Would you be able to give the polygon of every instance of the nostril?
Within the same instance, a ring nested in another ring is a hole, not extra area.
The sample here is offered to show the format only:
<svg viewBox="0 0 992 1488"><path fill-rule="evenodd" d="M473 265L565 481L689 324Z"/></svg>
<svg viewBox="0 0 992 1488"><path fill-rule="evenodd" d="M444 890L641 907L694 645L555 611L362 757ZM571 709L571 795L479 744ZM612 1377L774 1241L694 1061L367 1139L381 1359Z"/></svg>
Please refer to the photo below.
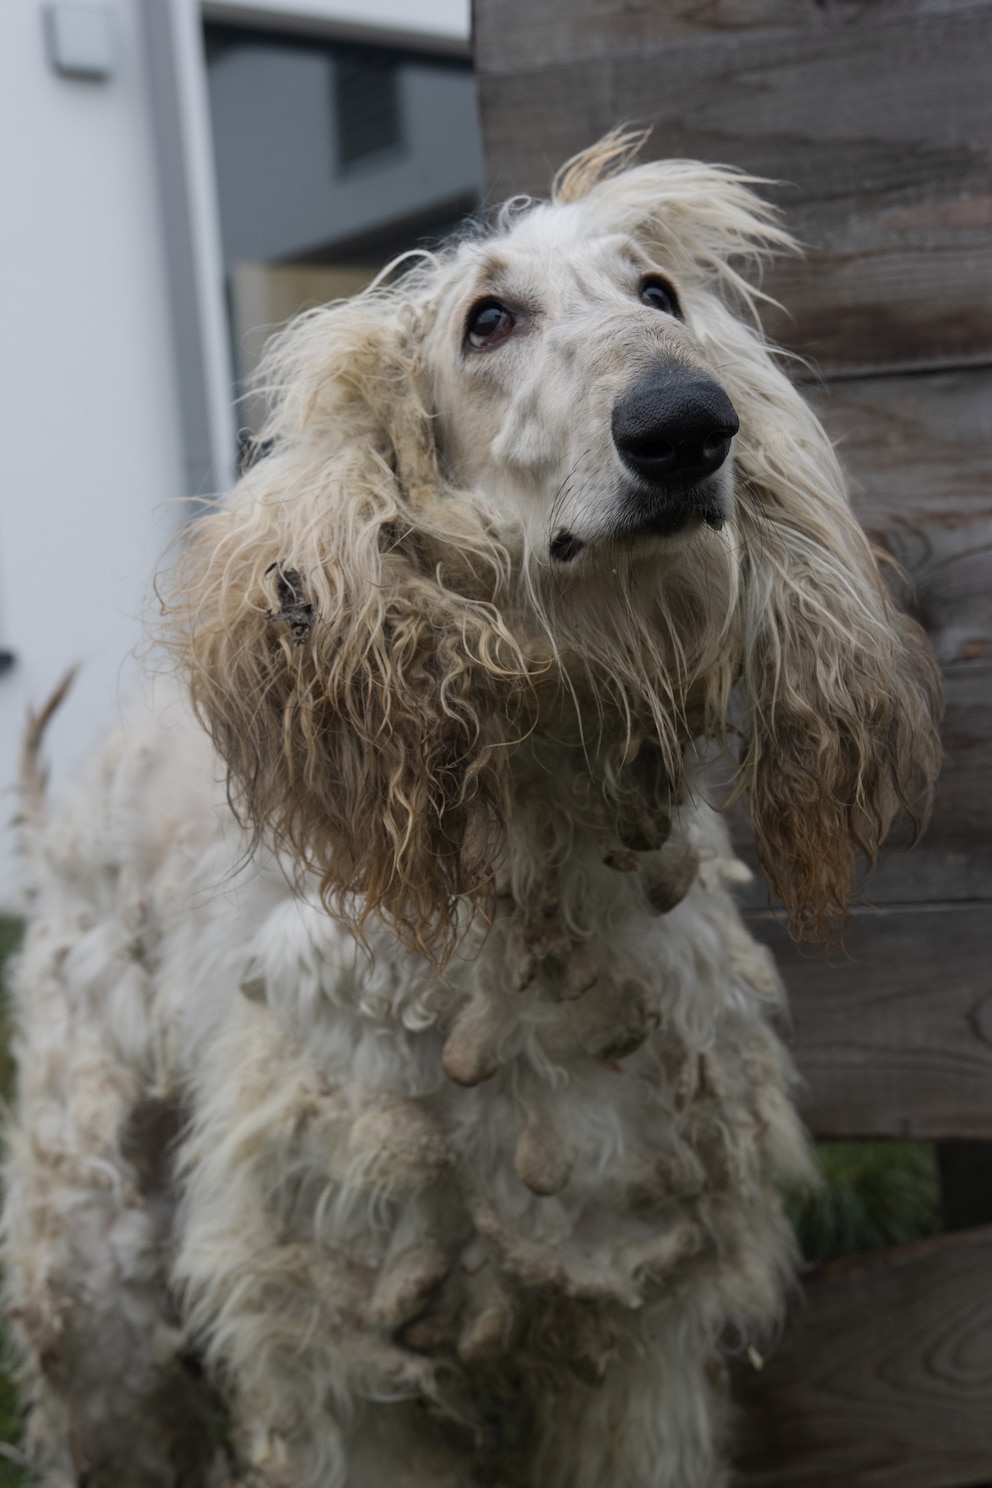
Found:
<svg viewBox="0 0 992 1488"><path fill-rule="evenodd" d="M583 549L585 544L566 529L560 529L550 543L550 556L561 563L570 563Z"/></svg>
<svg viewBox="0 0 992 1488"><path fill-rule="evenodd" d="M630 455L637 459L660 461L671 459L675 453L675 445L667 440L643 438L645 439L628 439L623 446Z"/></svg>
<svg viewBox="0 0 992 1488"><path fill-rule="evenodd" d="M725 459L732 435L721 431L713 433L706 438L703 445L703 457L705 461Z"/></svg>

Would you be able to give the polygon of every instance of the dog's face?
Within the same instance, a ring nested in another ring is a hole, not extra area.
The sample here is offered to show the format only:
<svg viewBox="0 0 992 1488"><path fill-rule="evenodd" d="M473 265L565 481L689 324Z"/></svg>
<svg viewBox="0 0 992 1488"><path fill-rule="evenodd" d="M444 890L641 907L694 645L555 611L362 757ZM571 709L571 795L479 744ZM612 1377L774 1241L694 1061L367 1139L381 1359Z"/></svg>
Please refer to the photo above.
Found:
<svg viewBox="0 0 992 1488"><path fill-rule="evenodd" d="M485 495L499 514L520 521L532 553L559 568L584 567L618 545L642 552L675 546L706 524L718 530L733 509L732 444L740 423L732 402L692 329L691 295L631 237L621 233L581 236L575 210L536 211L496 244L465 248L451 269L429 345L441 452L453 482Z"/></svg>

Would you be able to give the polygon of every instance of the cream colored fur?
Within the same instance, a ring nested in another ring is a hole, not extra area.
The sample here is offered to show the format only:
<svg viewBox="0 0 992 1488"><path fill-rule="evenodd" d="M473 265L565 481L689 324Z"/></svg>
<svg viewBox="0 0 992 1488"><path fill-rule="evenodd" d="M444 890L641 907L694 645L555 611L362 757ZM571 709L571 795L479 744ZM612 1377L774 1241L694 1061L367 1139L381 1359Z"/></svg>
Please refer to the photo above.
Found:
<svg viewBox="0 0 992 1488"><path fill-rule="evenodd" d="M21 1085L7 1168L7 1295L19 1338L31 1453L51 1488L246 1483L273 1488L463 1488L477 1481L540 1488L715 1488L726 1481L725 1357L763 1339L778 1320L794 1257L779 1191L808 1174L807 1148L789 1099L794 1077L773 1026L784 1005L779 977L734 907L732 887L747 877L706 797L699 764L712 743L735 757L767 874L801 928L822 928L843 913L859 852L870 861L896 810L925 796L937 767L935 675L919 633L889 602L824 432L760 339L744 261L787 241L741 177L683 161L622 169L629 141L615 137L570 165L549 204L510 204L498 222L356 300L309 313L277 342L267 367L273 409L263 454L226 505L197 524L169 591L169 633L185 686L161 680L105 749L66 813L30 828L36 911L17 978ZM652 538L617 524L626 481L609 433L612 408L635 378L655 364L718 378L741 418L732 458L715 479L727 519ZM514 306L513 334L482 351L465 344L466 320L486 296ZM645 304L639 288L655 272L678 290L681 320ZM551 552L560 529L580 544L566 563Z"/></svg>

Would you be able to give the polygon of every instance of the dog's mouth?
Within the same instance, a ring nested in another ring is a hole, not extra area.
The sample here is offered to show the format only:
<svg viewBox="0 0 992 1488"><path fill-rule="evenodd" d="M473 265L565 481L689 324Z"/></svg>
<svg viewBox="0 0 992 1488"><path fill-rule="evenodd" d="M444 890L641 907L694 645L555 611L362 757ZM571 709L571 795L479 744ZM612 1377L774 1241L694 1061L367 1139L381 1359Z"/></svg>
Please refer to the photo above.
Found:
<svg viewBox="0 0 992 1488"><path fill-rule="evenodd" d="M549 542L549 558L558 565L569 565L597 541L634 545L649 540L666 540L688 535L705 525L716 533L722 529L729 513L729 505L722 483L706 481L677 488L668 488L638 483L637 488L629 488L621 495L616 516L606 530L593 539L580 537L566 527L559 528Z"/></svg>
<svg viewBox="0 0 992 1488"><path fill-rule="evenodd" d="M678 536L704 525L715 531L721 530L729 513L721 482L702 482L678 489L651 487L641 487L622 502L613 533L614 537L636 541L643 537L666 538Z"/></svg>

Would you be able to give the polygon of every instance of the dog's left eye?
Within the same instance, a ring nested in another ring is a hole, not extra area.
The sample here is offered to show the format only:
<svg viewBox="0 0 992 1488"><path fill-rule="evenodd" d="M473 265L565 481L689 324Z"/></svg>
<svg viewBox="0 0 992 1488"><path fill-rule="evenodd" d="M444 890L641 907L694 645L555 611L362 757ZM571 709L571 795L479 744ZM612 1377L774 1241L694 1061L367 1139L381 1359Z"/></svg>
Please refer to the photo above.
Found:
<svg viewBox="0 0 992 1488"><path fill-rule="evenodd" d="M680 319L681 312L674 288L659 276L648 276L642 283L640 293L641 300L651 307Z"/></svg>
<svg viewBox="0 0 992 1488"><path fill-rule="evenodd" d="M471 346L477 349L487 349L506 339L515 327L516 321L514 315L507 307L497 300L490 299L481 302L473 308L469 315L466 328L466 339Z"/></svg>

